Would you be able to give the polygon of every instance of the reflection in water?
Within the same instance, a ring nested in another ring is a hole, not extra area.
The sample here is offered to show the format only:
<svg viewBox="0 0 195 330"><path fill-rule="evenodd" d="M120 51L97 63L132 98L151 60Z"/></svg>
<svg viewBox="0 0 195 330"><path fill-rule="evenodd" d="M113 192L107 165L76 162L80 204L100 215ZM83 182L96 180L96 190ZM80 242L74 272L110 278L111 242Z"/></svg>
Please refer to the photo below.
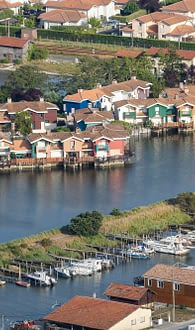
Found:
<svg viewBox="0 0 195 330"><path fill-rule="evenodd" d="M183 191L194 191L195 183L195 134L183 136L174 136L162 138L137 138L131 143L135 145L136 158L136 162L125 168L121 168L106 170L96 170L91 169L73 173L61 171L46 171L37 173L33 172L14 173L9 175L1 175L0 180L1 187L0 194L1 207L0 208L0 242L2 242L35 233L55 227L59 227L67 224L72 217L81 212L88 210L97 210L105 214L110 213L113 208L118 208L124 210L128 210L132 208L162 200L172 197Z"/></svg>

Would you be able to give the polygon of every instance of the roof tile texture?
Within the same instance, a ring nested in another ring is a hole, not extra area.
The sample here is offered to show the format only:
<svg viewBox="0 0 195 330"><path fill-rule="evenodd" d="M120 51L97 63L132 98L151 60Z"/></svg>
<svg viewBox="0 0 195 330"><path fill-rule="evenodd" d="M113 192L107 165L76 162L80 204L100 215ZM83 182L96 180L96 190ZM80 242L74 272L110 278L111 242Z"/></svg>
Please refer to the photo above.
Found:
<svg viewBox="0 0 195 330"><path fill-rule="evenodd" d="M104 330L108 329L128 316L135 311L138 307L134 305L116 302L100 299L88 297L76 296L60 307L53 312L44 317L44 319L54 322L58 322L68 324L79 325L84 327L88 327L94 329Z"/></svg>

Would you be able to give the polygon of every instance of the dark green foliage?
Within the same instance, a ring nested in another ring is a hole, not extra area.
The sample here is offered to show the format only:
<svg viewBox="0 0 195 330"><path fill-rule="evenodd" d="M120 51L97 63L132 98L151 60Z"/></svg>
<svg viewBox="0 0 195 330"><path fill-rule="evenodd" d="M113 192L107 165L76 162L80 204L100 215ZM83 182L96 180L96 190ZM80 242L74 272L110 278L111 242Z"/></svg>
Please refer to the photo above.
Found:
<svg viewBox="0 0 195 330"><path fill-rule="evenodd" d="M130 0L125 6L122 12L123 15L128 15L133 13L139 10L140 9L138 5L135 1L132 1Z"/></svg>
<svg viewBox="0 0 195 330"><path fill-rule="evenodd" d="M7 18L12 18L14 16L14 12L10 9L3 9L5 10L0 10L0 20L3 20Z"/></svg>
<svg viewBox="0 0 195 330"><path fill-rule="evenodd" d="M48 50L45 48L37 48L34 44L29 51L29 60L38 60L47 59L48 55Z"/></svg>
<svg viewBox="0 0 195 330"><path fill-rule="evenodd" d="M82 213L75 217L70 220L69 231L71 233L75 235L88 236L92 236L97 235L99 230L102 223L103 217L100 212L95 211L91 211L93 212L88 212Z"/></svg>
<svg viewBox="0 0 195 330"><path fill-rule="evenodd" d="M191 215L194 215L195 213L195 193L193 192L186 192L178 195L175 200L176 204L180 204L179 205L183 211Z"/></svg>
<svg viewBox="0 0 195 330"><path fill-rule="evenodd" d="M140 7L140 8L145 9L147 9L145 10L149 13L154 12L159 10L160 6L159 0L139 0L138 3Z"/></svg>
<svg viewBox="0 0 195 330"><path fill-rule="evenodd" d="M31 115L27 112L21 112L16 114L16 119L15 121L17 130L23 135L25 136L32 132L32 119Z"/></svg>
<svg viewBox="0 0 195 330"><path fill-rule="evenodd" d="M110 213L110 215L115 216L120 216L124 213L122 211L117 208L114 208Z"/></svg>

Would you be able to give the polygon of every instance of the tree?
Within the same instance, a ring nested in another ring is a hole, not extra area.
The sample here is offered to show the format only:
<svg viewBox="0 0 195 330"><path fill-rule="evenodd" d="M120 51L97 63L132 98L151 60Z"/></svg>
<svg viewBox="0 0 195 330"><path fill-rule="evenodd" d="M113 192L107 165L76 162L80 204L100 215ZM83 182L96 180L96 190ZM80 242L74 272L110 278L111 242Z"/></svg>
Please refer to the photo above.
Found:
<svg viewBox="0 0 195 330"><path fill-rule="evenodd" d="M175 201L180 206L182 210L190 214L195 214L195 193L193 192L184 192L186 193L182 193L177 196Z"/></svg>
<svg viewBox="0 0 195 330"><path fill-rule="evenodd" d="M101 21L94 17L91 17L88 22L91 26L91 27L96 29L101 27Z"/></svg>
<svg viewBox="0 0 195 330"><path fill-rule="evenodd" d="M39 70L36 66L32 65L23 65L18 68L13 72L11 72L8 76L7 84L10 89L15 88L20 88L20 89L25 91L31 88L35 88L38 89L43 90L46 79L46 75Z"/></svg>
<svg viewBox="0 0 195 330"><path fill-rule="evenodd" d="M125 6L122 12L122 14L126 16L127 15L131 14L139 10L139 7L137 3L133 1L133 2L130 0Z"/></svg>
<svg viewBox="0 0 195 330"><path fill-rule="evenodd" d="M182 58L177 55L176 51L177 50L172 47L170 47L167 54L163 55L164 54L159 54L161 58L161 64L163 73L163 77L165 82L166 87L175 87L179 85L179 82L184 81L187 77L187 71L185 66L182 62Z"/></svg>
<svg viewBox="0 0 195 330"><path fill-rule="evenodd" d="M147 9L145 10L149 13L153 12L158 11L160 7L159 0L139 0L138 5L139 3L140 8L145 9Z"/></svg>
<svg viewBox="0 0 195 330"><path fill-rule="evenodd" d="M5 102L7 98L11 96L14 101L19 101L23 99L28 100L38 100L40 95L42 95L45 90L46 86L46 75L43 73L35 66L24 65L9 74L6 84L0 89L0 97L4 98L3 102Z"/></svg>
<svg viewBox="0 0 195 330"><path fill-rule="evenodd" d="M92 236L97 235L99 230L102 223L103 217L100 212L95 211L91 211L93 212L88 212L82 213L77 216L76 217L71 219L69 227L69 230L72 234L84 236Z"/></svg>
<svg viewBox="0 0 195 330"><path fill-rule="evenodd" d="M29 60L38 60L47 59L48 55L48 49L46 48L39 48L34 45L33 44L29 51Z"/></svg>
<svg viewBox="0 0 195 330"><path fill-rule="evenodd" d="M21 134L25 136L32 132L32 120L31 115L27 112L21 112L16 114L16 121L15 119L16 128Z"/></svg>

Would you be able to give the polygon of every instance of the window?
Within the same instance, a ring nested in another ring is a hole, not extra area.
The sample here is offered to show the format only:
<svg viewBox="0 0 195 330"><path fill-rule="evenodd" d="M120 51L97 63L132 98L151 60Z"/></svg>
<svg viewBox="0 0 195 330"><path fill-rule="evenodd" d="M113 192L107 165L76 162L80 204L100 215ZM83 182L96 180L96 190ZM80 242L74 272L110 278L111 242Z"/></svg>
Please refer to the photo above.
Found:
<svg viewBox="0 0 195 330"><path fill-rule="evenodd" d="M155 114L158 116L160 114L160 110L159 107L155 107Z"/></svg>
<svg viewBox="0 0 195 330"><path fill-rule="evenodd" d="M134 320L131 320L131 325L136 325L136 319L132 319Z"/></svg>
<svg viewBox="0 0 195 330"><path fill-rule="evenodd" d="M145 321L145 317L143 316L141 317L140 318L140 323L146 322Z"/></svg>
<svg viewBox="0 0 195 330"><path fill-rule="evenodd" d="M180 284L175 282L174 284L173 282L173 290L176 291L180 291Z"/></svg>
<svg viewBox="0 0 195 330"><path fill-rule="evenodd" d="M164 282L162 281L157 281L157 288L164 288Z"/></svg>
<svg viewBox="0 0 195 330"><path fill-rule="evenodd" d="M70 148L71 150L75 150L75 141L70 141Z"/></svg>
<svg viewBox="0 0 195 330"><path fill-rule="evenodd" d="M148 287L151 287L152 285L152 279L148 279Z"/></svg>

